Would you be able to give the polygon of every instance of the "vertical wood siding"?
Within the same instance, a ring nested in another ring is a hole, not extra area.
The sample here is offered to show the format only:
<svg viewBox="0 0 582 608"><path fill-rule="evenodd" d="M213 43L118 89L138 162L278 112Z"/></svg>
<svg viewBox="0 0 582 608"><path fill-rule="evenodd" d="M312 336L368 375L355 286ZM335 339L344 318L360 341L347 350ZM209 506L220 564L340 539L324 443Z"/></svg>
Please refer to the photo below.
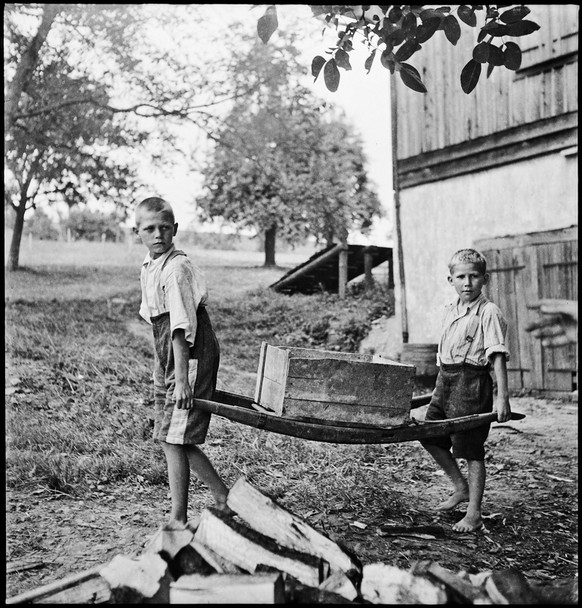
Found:
<svg viewBox="0 0 582 608"><path fill-rule="evenodd" d="M483 65L479 82L473 92L465 95L460 86L460 72L471 56L478 32L461 23L462 35L456 46L450 44L442 31L437 32L410 61L420 72L429 92L425 94L415 92L405 87L396 75L398 124L398 159L409 158L524 124L578 110L578 57L568 63L536 68L540 61L553 59L578 49L578 5L532 5L531 18L542 27L531 36L514 39L523 49L524 69L517 73L497 66L490 77L486 78L487 65Z"/></svg>

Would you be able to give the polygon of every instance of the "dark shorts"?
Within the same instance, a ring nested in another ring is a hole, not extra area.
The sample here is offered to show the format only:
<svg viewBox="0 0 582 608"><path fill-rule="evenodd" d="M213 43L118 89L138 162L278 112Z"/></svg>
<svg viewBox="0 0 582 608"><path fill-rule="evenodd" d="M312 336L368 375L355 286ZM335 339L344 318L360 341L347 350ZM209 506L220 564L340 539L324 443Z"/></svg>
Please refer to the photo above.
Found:
<svg viewBox="0 0 582 608"><path fill-rule="evenodd" d="M174 402L175 371L169 315L166 313L152 319L155 348L154 383L155 416L153 440L180 445L197 444L204 443L212 414L201 410L195 406L189 409L178 409ZM220 356L220 349L206 309L201 306L197 315L198 324L194 346L191 350L189 364L189 381L192 388L194 397L212 401L216 387Z"/></svg>
<svg viewBox="0 0 582 608"><path fill-rule="evenodd" d="M491 412L493 408L493 383L489 366L480 367L465 363L461 364L449 365L442 364L437 377L436 384L426 415L425 420L441 420L476 414ZM490 423L475 428L446 436L434 437L421 440L422 446L433 445L448 450L452 450L453 457L471 460L483 461L485 456L484 445L490 430Z"/></svg>

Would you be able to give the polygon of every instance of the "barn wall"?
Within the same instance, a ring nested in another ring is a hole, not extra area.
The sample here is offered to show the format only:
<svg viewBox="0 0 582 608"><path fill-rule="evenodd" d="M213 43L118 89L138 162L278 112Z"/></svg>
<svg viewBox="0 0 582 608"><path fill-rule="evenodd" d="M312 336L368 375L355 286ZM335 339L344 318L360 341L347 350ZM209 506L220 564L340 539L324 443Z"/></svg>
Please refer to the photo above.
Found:
<svg viewBox="0 0 582 608"><path fill-rule="evenodd" d="M577 154L558 153L483 171L404 189L400 192L403 246L405 262L406 296L410 343L438 342L442 307L456 296L447 281L447 261L456 249L474 246L474 242L478 239L563 228L578 223L577 202Z"/></svg>
<svg viewBox="0 0 582 608"><path fill-rule="evenodd" d="M532 11L529 17L542 27L534 34L510 40L520 43L523 53L522 67L516 72L498 66L487 79L485 65L476 88L467 96L460 88L460 75L463 67L472 56L472 50L476 42L477 31L461 23L462 36L456 46L451 45L441 31L423 45L423 51L414 55L409 62L418 69L428 90L427 94L420 94L407 88L396 78L398 102L398 160L412 158L527 124L552 119L578 110L578 19L579 7L575 5L528 5Z"/></svg>

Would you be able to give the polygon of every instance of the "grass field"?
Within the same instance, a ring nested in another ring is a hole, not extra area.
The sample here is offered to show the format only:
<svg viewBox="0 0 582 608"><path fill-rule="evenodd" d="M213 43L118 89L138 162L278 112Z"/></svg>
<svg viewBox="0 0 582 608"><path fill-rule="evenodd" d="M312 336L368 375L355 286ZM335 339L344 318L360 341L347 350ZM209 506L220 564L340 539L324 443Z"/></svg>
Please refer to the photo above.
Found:
<svg viewBox="0 0 582 608"><path fill-rule="evenodd" d="M150 438L152 352L147 338L148 328L137 316L139 304L139 268L144 256L143 247L117 244L40 242L22 250L21 270L6 276L7 420L7 479L9 487L40 485L77 496L104 480L141 479L153 484L165 484L164 466ZM263 268L261 253L188 250L189 256L206 271L210 295L209 308L221 346L220 388L253 395L260 342L324 348L332 324L337 348L354 351L373 319L387 312L386 293L381 289L371 296L354 295L342 303L334 295L282 296L266 288L292 266L305 258L289 252L278 257L287 267ZM250 429L238 429L216 420L214 446L225 445L214 456L234 477L248 464L258 465L255 442L270 444L268 463L297 462L291 477L304 478L304 467L314 459L303 454L291 457L285 439L254 436L253 442L241 441L234 461L229 448L234 435L247 436ZM323 462L335 450L311 444L303 449L323 452L314 460ZM357 465L349 457L345 466L351 469ZM279 441L284 447L281 454L274 448Z"/></svg>
<svg viewBox="0 0 582 608"><path fill-rule="evenodd" d="M163 452L151 439L152 354L149 328L137 315L140 298L138 272L144 253L140 247L83 243L37 243L21 252L22 271L7 275L5 292L7 564L32 564L30 569L14 570L6 577L8 598L113 559L114 555L139 555L147 539L167 517L170 505ZM433 508L449 490L445 478L416 442L357 446L315 442L269 433L213 416L204 450L229 486L242 477L323 532L352 550L365 564L379 561L407 569L421 560L432 560L455 572L517 568L536 581L576 576L577 570L577 408L523 397L512 401L512 408L527 414L526 419L492 431L487 450L486 531L461 536L449 530L461 516L460 509L436 515ZM191 251L187 252L206 272L210 292L209 311L222 348L218 388L253 396L261 342L354 351L376 317L391 313L390 298L380 284L369 296L354 287L342 302L335 295L283 296L267 288L291 266L307 259L292 253L278 256L279 268L263 269L262 256L254 252ZM383 536L378 527L387 524L414 526L438 525L449 531L440 540ZM189 507L191 517L212 504L212 496L200 482L192 478Z"/></svg>

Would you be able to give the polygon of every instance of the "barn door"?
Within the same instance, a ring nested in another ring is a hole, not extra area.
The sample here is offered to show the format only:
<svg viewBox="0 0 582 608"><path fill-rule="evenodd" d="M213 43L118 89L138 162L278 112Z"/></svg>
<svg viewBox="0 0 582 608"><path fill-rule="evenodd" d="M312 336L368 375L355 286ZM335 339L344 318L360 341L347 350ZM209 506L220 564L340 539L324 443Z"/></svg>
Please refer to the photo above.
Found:
<svg viewBox="0 0 582 608"><path fill-rule="evenodd" d="M570 392L577 389L577 345L554 348L545 348L525 330L526 325L536 317L536 313L527 308L528 303L541 298L578 299L577 278L577 241L573 228L559 231L551 231L513 237L506 237L479 242L476 246L487 258L491 280L484 290L485 294L501 308L508 322L508 346L511 354L508 363L508 377L509 387L511 391L528 390L559 393Z"/></svg>

